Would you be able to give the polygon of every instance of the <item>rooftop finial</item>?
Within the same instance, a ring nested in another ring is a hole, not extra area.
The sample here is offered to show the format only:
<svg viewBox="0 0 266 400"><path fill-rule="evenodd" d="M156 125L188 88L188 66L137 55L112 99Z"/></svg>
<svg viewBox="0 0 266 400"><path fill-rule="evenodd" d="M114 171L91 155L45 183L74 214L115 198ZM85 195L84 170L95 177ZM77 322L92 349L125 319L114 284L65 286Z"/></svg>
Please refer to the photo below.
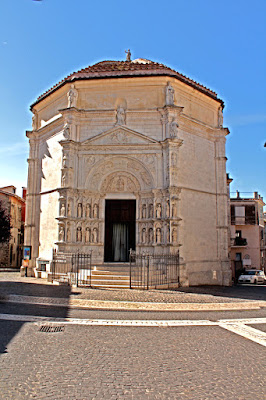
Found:
<svg viewBox="0 0 266 400"><path fill-rule="evenodd" d="M126 60L127 61L131 61L131 54L130 49L126 50L125 51L126 55L127 53Z"/></svg>

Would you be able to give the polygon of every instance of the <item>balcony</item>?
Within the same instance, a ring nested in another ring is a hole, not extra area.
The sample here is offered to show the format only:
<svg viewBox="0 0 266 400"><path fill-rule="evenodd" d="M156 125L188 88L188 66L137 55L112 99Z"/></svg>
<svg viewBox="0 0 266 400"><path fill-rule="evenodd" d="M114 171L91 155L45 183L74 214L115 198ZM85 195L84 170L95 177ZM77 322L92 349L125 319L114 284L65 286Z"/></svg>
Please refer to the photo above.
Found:
<svg viewBox="0 0 266 400"><path fill-rule="evenodd" d="M231 239L231 247L242 247L247 246L247 239L245 238L236 237L236 238Z"/></svg>
<svg viewBox="0 0 266 400"><path fill-rule="evenodd" d="M258 224L258 220L257 222L255 216L251 216L241 217L233 216L232 214L231 219L231 225L254 225Z"/></svg>

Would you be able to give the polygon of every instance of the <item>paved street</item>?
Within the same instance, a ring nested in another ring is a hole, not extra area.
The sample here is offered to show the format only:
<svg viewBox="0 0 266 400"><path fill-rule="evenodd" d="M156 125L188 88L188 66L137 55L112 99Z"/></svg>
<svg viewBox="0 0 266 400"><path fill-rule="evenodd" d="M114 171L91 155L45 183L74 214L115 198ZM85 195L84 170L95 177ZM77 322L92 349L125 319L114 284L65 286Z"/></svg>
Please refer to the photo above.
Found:
<svg viewBox="0 0 266 400"><path fill-rule="evenodd" d="M160 399L193 399L260 400L266 398L265 378L266 328L266 315L264 307L237 310L203 311L186 311L180 312L89 309L67 306L63 307L10 302L3 301L0 305L0 358L1 372L0 381L0 399ZM54 291L54 287L47 288L39 282L29 289L20 289L20 295L47 296L47 290ZM62 290L67 290L71 297L70 288L58 288L59 297L64 298ZM11 295L17 287L9 288L7 282L5 293ZM263 292L257 292L256 297L263 298ZM263 286L255 289L264 291Z"/></svg>

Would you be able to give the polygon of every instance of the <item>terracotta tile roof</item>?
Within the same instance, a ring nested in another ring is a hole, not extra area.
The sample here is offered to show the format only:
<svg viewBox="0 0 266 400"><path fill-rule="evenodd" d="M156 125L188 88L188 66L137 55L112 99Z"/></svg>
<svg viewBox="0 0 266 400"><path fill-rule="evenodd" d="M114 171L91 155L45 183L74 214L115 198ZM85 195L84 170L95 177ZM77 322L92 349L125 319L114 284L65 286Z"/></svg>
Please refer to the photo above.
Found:
<svg viewBox="0 0 266 400"><path fill-rule="evenodd" d="M67 83L79 80L95 79L112 78L140 76L171 76L183 82L207 95L212 98L218 101L223 105L223 101L218 98L215 92L197 82L174 70L162 64L143 59L138 59L131 61L113 61L109 60L100 62L82 69L69 75L37 98L37 99L31 106L31 110L35 104L36 104L53 92Z"/></svg>

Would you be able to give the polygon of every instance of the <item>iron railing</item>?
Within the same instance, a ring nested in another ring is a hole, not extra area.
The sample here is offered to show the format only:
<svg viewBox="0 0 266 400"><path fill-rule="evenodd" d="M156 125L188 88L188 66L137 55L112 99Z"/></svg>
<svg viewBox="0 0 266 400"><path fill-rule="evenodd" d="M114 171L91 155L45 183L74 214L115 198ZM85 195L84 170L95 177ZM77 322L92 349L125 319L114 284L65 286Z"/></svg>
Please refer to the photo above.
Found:
<svg viewBox="0 0 266 400"><path fill-rule="evenodd" d="M134 251L130 251L130 288L144 289L148 290L152 288L166 287L170 288L179 283L179 251L175 254L138 254Z"/></svg>
<svg viewBox="0 0 266 400"><path fill-rule="evenodd" d="M78 286L91 286L91 275L92 265L91 267L92 254L91 252L86 254L82 253L78 253L74 254L68 253L56 254L54 251L51 265L52 267L52 279L60 282Z"/></svg>

